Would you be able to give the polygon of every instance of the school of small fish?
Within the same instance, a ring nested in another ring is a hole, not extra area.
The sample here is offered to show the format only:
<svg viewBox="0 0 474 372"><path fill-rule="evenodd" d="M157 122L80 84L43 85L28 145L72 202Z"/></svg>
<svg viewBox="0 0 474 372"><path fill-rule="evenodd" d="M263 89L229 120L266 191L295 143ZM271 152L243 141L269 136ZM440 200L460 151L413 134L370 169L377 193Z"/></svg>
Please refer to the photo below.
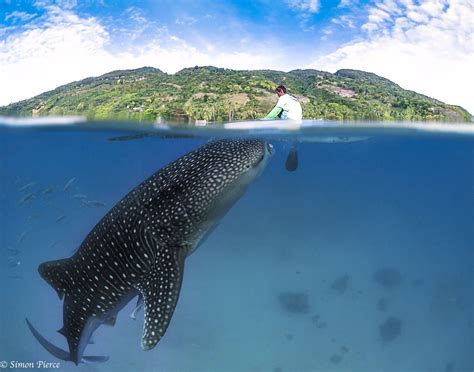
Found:
<svg viewBox="0 0 474 372"><path fill-rule="evenodd" d="M81 208L101 208L106 206L105 202L90 198L85 194L81 192L77 185L78 181L76 177L72 177L61 185L41 185L41 183L36 181L24 181L21 176L16 176L13 182L18 187L17 191L19 194L16 204L19 208L23 208L27 210L36 208L35 212L27 213L25 230L20 233L6 248L7 262L8 269L7 277L11 279L21 279L21 258L23 250L34 237L30 238L29 236L34 234L31 230L30 226L35 224L41 217L41 211L49 211L56 207L60 207L64 205L64 201L54 203L55 196L65 196ZM50 223L58 224L67 223L68 219L66 214L57 213L56 217L50 220ZM56 240L51 242L49 247L52 248L61 244L61 240Z"/></svg>

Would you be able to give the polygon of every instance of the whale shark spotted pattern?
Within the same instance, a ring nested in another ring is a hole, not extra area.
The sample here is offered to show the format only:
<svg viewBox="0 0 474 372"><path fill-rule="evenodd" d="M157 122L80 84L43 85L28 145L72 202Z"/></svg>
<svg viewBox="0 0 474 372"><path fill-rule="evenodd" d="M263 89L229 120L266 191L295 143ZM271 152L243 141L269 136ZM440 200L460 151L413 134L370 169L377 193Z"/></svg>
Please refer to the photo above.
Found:
<svg viewBox="0 0 474 372"><path fill-rule="evenodd" d="M63 302L63 327L58 331L67 338L69 353L51 344L35 330L27 319L28 325L34 336L47 350L60 359L72 361L77 364L83 361L106 361L107 357L82 356L94 330L102 324L114 325L117 314L129 301L138 295L143 296L145 317L141 345L144 350L152 349L159 341L167 329L178 299L183 278L184 260L193 251L264 168L272 152L272 146L260 140L222 140L209 143L194 151L187 154L151 176L128 194L109 211L87 236L75 254L70 258L42 263L39 267L39 273L57 292Z"/></svg>

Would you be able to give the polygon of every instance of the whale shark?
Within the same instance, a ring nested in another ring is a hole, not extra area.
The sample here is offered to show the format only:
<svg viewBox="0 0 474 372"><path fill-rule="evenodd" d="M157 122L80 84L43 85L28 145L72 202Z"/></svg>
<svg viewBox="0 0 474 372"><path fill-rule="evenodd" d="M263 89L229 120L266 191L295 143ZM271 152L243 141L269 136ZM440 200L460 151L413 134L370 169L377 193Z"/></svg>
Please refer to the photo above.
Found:
<svg viewBox="0 0 474 372"><path fill-rule="evenodd" d="M178 300L183 276L185 259L197 248L265 167L274 150L270 143L257 139L235 139L210 142L178 159L154 174L131 191L104 216L87 235L72 257L41 263L38 268L39 274L57 293L63 304L63 327L57 331L66 338L69 352L52 344L36 330L27 318L27 324L34 336L43 347L58 359L80 363L104 362L109 358L105 356L84 356L84 352L95 330L102 324L114 325L117 313L136 296L143 300L144 320L141 348L145 350L153 349L166 332Z"/></svg>

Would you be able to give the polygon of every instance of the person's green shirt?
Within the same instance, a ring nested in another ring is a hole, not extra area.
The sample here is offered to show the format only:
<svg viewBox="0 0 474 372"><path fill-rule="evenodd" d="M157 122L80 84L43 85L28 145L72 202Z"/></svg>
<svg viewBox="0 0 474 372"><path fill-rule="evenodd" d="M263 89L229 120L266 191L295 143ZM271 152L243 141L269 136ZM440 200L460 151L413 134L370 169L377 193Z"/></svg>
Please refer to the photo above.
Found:
<svg viewBox="0 0 474 372"><path fill-rule="evenodd" d="M280 118L281 114L283 109L280 107L276 106L263 118L266 119L273 119Z"/></svg>
<svg viewBox="0 0 474 372"><path fill-rule="evenodd" d="M274 108L267 115L264 119L274 119L279 118L283 119L300 120L302 119L302 109L300 104L296 98L286 93L282 94L280 93L278 101Z"/></svg>

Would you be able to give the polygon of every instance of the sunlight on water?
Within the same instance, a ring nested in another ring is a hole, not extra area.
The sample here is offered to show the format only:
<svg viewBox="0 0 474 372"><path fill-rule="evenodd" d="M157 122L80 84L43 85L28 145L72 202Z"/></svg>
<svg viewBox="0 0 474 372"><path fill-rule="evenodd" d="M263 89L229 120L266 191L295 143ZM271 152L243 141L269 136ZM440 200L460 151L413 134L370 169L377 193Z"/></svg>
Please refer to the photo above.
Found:
<svg viewBox="0 0 474 372"><path fill-rule="evenodd" d="M474 366L474 270L474 136L472 124L392 123L347 123L304 121L289 129L284 123L259 121L209 125L200 128L162 124L114 123L89 123L77 118L61 118L40 122L3 118L0 127L1 228L0 361L59 363L59 371L219 371L424 372L471 371ZM71 257L96 223L134 187L164 166L213 139L228 137L260 137L272 143L276 151L267 167L199 248L186 260L184 279L178 304L166 334L153 350L145 352L140 349L144 311L137 312L136 320L129 318L136 304L134 299L119 313L115 327L102 326L94 333L94 344L88 345L85 355L107 355L111 359L103 364L77 366L54 358L35 339L24 322L27 317L48 341L67 350L66 339L55 331L62 327L62 304L54 290L39 275L37 269L42 262ZM295 172L286 171L287 156L296 145L298 163Z"/></svg>

